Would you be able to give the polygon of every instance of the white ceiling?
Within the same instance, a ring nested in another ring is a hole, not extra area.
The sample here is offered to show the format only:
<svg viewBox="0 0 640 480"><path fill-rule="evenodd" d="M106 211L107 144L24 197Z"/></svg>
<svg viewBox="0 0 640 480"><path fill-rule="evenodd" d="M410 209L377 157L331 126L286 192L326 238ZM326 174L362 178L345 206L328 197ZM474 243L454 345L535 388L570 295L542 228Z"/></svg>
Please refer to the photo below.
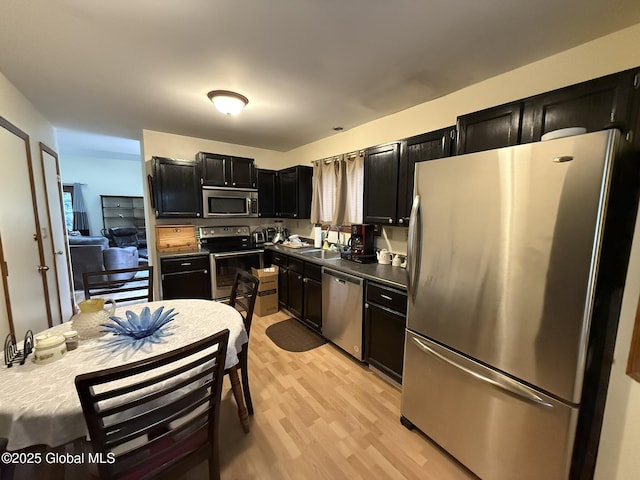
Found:
<svg viewBox="0 0 640 480"><path fill-rule="evenodd" d="M334 134L333 127L349 128L404 109L639 22L640 0L245 0L1 0L0 5L0 71L58 128L140 140L142 128L283 151ZM214 89L236 90L251 100L243 113L234 118L216 112L205 94Z"/></svg>

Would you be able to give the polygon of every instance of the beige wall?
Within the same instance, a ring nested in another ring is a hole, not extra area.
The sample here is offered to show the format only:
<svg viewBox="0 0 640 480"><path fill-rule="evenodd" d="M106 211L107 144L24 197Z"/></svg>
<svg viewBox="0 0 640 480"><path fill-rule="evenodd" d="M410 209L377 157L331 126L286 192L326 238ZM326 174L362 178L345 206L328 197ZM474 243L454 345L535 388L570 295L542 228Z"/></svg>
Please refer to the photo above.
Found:
<svg viewBox="0 0 640 480"><path fill-rule="evenodd" d="M309 161L372 146L449 126L455 124L456 116L494 106L638 66L640 65L640 24L492 78L437 99L303 146L285 153L288 165L305 164Z"/></svg>
<svg viewBox="0 0 640 480"><path fill-rule="evenodd" d="M142 145L143 157L147 162L154 156L161 156L181 159L194 160L197 153L201 151L215 153L254 158L256 166L260 168L275 169L285 168L290 165L286 163L282 152L196 138L148 130L143 130L143 138Z"/></svg>

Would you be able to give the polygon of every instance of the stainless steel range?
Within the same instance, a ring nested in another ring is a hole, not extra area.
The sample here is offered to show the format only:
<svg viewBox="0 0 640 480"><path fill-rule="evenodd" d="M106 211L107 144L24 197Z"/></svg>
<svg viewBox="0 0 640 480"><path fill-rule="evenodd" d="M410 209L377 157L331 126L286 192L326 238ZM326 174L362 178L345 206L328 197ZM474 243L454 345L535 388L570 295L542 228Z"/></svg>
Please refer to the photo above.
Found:
<svg viewBox="0 0 640 480"><path fill-rule="evenodd" d="M263 249L255 247L250 234L250 226L217 226L213 227L199 227L200 247L207 249L210 253L212 296L214 300L229 298L236 272L240 270L251 271L251 267L258 268L263 268Z"/></svg>

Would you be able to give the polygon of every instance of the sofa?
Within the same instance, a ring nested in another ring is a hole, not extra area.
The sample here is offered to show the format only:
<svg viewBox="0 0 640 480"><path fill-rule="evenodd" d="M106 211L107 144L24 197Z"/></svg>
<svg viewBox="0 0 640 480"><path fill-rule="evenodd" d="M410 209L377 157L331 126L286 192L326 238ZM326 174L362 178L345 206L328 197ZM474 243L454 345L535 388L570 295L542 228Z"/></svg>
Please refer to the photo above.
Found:
<svg viewBox="0 0 640 480"><path fill-rule="evenodd" d="M133 268L138 266L138 252L137 248L132 246L124 247L109 247L109 241L106 237L98 236L77 236L69 235L69 243L74 285L75 290L80 290L84 289L82 276L84 271L99 271L129 268ZM132 278L136 273L130 273L104 276L109 280L123 280Z"/></svg>

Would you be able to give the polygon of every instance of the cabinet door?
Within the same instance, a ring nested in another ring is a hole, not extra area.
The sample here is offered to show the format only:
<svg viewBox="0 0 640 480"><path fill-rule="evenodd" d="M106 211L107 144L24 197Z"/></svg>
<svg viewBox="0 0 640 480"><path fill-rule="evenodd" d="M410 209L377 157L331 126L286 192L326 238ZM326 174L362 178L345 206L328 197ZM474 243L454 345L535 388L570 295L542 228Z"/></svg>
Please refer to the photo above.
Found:
<svg viewBox="0 0 640 480"><path fill-rule="evenodd" d="M304 314L303 318L306 324L319 331L321 331L322 323L322 286L321 282L308 278L304 278Z"/></svg>
<svg viewBox="0 0 640 480"><path fill-rule="evenodd" d="M211 300L212 296L210 274L208 270L202 270L193 272L162 274L162 296L163 300L174 299L185 299L190 298Z"/></svg>
<svg viewBox="0 0 640 480"><path fill-rule="evenodd" d="M286 218L296 218L298 209L297 200L298 200L297 189L297 172L294 168L278 171L278 216Z"/></svg>
<svg viewBox="0 0 640 480"><path fill-rule="evenodd" d="M193 161L177 160L161 157L153 157L154 183L154 190L156 217L201 217L202 207L202 201L198 163Z"/></svg>
<svg viewBox="0 0 640 480"><path fill-rule="evenodd" d="M254 175L254 159L238 157L231 157L231 186L241 188L256 188L256 181Z"/></svg>
<svg viewBox="0 0 640 480"><path fill-rule="evenodd" d="M522 137L522 143L539 141L544 134L554 130L570 127L584 127L589 132L597 131L613 127L619 127L624 133L630 128L633 117L632 99L634 91L634 82L638 82L637 70L629 70L557 90L534 97L526 101L523 119L524 127Z"/></svg>
<svg viewBox="0 0 640 480"><path fill-rule="evenodd" d="M276 217L276 173L274 170L256 169L258 196L258 208L260 217L271 218Z"/></svg>
<svg viewBox="0 0 640 480"><path fill-rule="evenodd" d="M377 368L398 382L402 383L402 376L404 349L405 317L372 304L366 304L365 331L365 361Z"/></svg>
<svg viewBox="0 0 640 480"><path fill-rule="evenodd" d="M201 165L202 175L202 184L209 186L231 186L231 160L229 156L210 153L200 152L197 157Z"/></svg>
<svg viewBox="0 0 640 480"><path fill-rule="evenodd" d="M212 299L210 269L208 256L181 256L172 258L162 258L160 264L161 270L162 294L164 300L170 299L189 298Z"/></svg>
<svg viewBox="0 0 640 480"><path fill-rule="evenodd" d="M364 188L363 223L375 223L392 225L397 223L397 199L399 164L399 143L393 143L367 149L365 153L364 166Z"/></svg>
<svg viewBox="0 0 640 480"><path fill-rule="evenodd" d="M296 318L300 319L302 318L303 308L304 284L302 274L289 269L288 274L288 309Z"/></svg>
<svg viewBox="0 0 640 480"><path fill-rule="evenodd" d="M457 126L458 134L457 153L462 154L504 147L518 144L520 139L523 105L522 101L491 108L458 117Z"/></svg>
<svg viewBox="0 0 640 480"><path fill-rule="evenodd" d="M413 200L413 189L415 164L419 162L451 156L454 152L455 138L455 125L447 128L409 138L402 142L401 147L399 176L398 205L398 224L404 226L408 226L409 218Z"/></svg>
<svg viewBox="0 0 640 480"><path fill-rule="evenodd" d="M278 300L280 307L287 309L288 305L289 293L288 270L287 268L279 267L278 272Z"/></svg>

